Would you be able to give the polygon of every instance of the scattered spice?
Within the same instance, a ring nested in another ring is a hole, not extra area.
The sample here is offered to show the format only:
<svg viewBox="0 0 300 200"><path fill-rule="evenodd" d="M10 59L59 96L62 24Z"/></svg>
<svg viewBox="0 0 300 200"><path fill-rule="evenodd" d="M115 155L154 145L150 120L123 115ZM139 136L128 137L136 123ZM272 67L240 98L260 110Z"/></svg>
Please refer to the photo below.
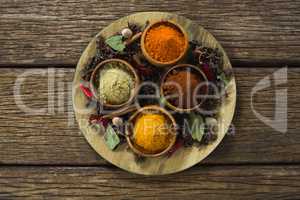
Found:
<svg viewBox="0 0 300 200"><path fill-rule="evenodd" d="M139 95L137 97L137 102L138 102L140 106L153 105L159 104L159 100L160 96L158 89L152 85L150 85L144 84L146 85L142 85L139 89Z"/></svg>
<svg viewBox="0 0 300 200"><path fill-rule="evenodd" d="M233 73L231 69L224 68L223 60L223 56L221 52L220 52L218 48L214 48L206 47L197 41L191 41L189 45L190 51L189 62L200 67L205 74L208 80L217 87L212 87L211 83L208 86L208 93L209 98L206 98L205 102L201 106L201 110L205 111L206 115L211 116L218 112L218 109L221 103L226 96L226 86L230 81Z"/></svg>
<svg viewBox="0 0 300 200"><path fill-rule="evenodd" d="M97 123L103 125L106 129L107 127L108 126L110 122L109 120L98 115L91 115L89 119L89 123Z"/></svg>
<svg viewBox="0 0 300 200"><path fill-rule="evenodd" d="M207 131L209 132L205 132L202 139L201 144L207 145L211 143L217 139L217 134L213 132Z"/></svg>
<svg viewBox="0 0 300 200"><path fill-rule="evenodd" d="M104 38L100 36L99 35L96 39L96 55L93 57L89 58L89 60L85 68L81 70L80 74L81 74L82 79L86 81L89 81L92 73L96 66L101 62L107 59L116 58L120 56L120 53L113 50L110 46L106 44Z"/></svg>
<svg viewBox="0 0 300 200"><path fill-rule="evenodd" d="M218 123L216 119L212 117L209 117L205 118L205 124L207 128L207 131L214 132L212 133L217 133L218 129Z"/></svg>
<svg viewBox="0 0 300 200"><path fill-rule="evenodd" d="M136 34L130 38L127 39L124 43L125 46L128 46L136 41L137 41L141 38L142 32L140 32Z"/></svg>
<svg viewBox="0 0 300 200"><path fill-rule="evenodd" d="M128 25L127 24L128 29L130 29L133 33L134 34L135 34L142 31L144 29L142 27L134 23L129 22L127 23Z"/></svg>
<svg viewBox="0 0 300 200"><path fill-rule="evenodd" d="M168 151L167 156L167 157L171 157L174 153L184 145L184 141L181 139L177 139L176 142L172 148Z"/></svg>
<svg viewBox="0 0 300 200"><path fill-rule="evenodd" d="M159 24L159 25L152 28L147 32L145 39L145 48L148 54L154 59L160 62L168 62L172 61L176 59L182 54L185 49L185 38L182 32L175 27L165 24Z"/></svg>
<svg viewBox="0 0 300 200"><path fill-rule="evenodd" d="M210 81L215 81L216 77L216 76L213 70L209 65L205 63L206 64L203 64L201 68L204 73L206 76L209 82Z"/></svg>

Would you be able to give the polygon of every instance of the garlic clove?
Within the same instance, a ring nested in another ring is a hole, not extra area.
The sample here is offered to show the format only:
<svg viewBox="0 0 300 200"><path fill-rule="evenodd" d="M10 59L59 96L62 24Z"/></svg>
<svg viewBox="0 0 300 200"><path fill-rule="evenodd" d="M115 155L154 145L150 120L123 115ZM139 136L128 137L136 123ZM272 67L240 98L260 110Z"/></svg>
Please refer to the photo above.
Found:
<svg viewBox="0 0 300 200"><path fill-rule="evenodd" d="M121 32L122 36L126 39L131 38L133 34L134 33L130 30L132 29L126 28L124 28Z"/></svg>
<svg viewBox="0 0 300 200"><path fill-rule="evenodd" d="M123 119L119 117L114 117L112 120L113 125L117 126L118 127L122 126L123 124Z"/></svg>

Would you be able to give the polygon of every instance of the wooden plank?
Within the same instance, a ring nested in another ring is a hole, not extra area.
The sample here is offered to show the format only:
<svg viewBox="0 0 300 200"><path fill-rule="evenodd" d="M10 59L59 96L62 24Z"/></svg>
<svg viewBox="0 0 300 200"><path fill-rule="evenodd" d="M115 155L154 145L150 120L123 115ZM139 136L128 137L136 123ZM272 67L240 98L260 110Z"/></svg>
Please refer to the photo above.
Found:
<svg viewBox="0 0 300 200"><path fill-rule="evenodd" d="M0 113L0 150L0 163L5 164L20 164L87 165L96 165L105 163L89 146L81 135L74 119L71 98L71 88L66 86L71 84L74 69L13 69L7 68L0 70ZM300 76L300 69L292 68L288 70L288 83L282 85L276 89L288 88L288 131L284 134L277 131L257 119L251 110L250 94L253 87L264 77L272 74L277 69L269 68L252 69L248 68L238 68L235 73L237 81L238 97L237 113L235 117L234 124L236 131L236 135L227 135L218 148L203 162L212 164L245 163L300 163L300 157L300 107L299 102ZM254 95L254 107L261 114L268 117L272 117L275 108L275 87L270 87ZM26 114L16 105L14 95L14 83L25 73L36 72L36 75L30 75L22 85L21 94L16 96L21 98L26 106L33 108L47 108L49 99L51 110L44 113ZM48 95L48 86L47 73L51 74L54 70L54 88ZM280 75L278 80L284 80L284 76ZM281 106L278 111L283 111ZM51 107L53 101L53 110Z"/></svg>
<svg viewBox="0 0 300 200"><path fill-rule="evenodd" d="M193 168L184 172L173 175L165 176L148 177L131 174L120 170L101 167L22 167L0 168L0 199L39 199L43 198L48 199L97 199L101 198L118 199L181 199L199 199L237 199L295 199L299 198L300 192L300 166L205 166Z"/></svg>
<svg viewBox="0 0 300 200"><path fill-rule="evenodd" d="M29 66L45 64L53 66L57 64L62 65L75 65L85 47L94 35L114 20L135 12L146 11L168 11L185 16L199 23L213 33L224 47L234 64L246 61L257 62L266 62L276 64L294 64L300 61L299 53L300 49L300 2L291 0L286 1L278 0L251 0L241 1L235 0L215 1L179 0L175 2L159 0L149 2L145 1L107 0L100 1L94 0L67 0L63 2L55 2L44 0L20 0L14 1L2 0L0 7L0 65L25 64Z"/></svg>

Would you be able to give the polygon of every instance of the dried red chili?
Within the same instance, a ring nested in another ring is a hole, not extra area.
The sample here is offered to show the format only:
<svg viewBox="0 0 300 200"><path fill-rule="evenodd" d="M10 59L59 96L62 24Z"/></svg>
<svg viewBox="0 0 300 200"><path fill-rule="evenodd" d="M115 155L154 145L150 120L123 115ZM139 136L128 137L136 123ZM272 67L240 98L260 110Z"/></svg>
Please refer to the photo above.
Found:
<svg viewBox="0 0 300 200"><path fill-rule="evenodd" d="M107 119L97 115L91 115L89 119L89 122L92 123L97 123L102 125L106 128L108 125L110 121Z"/></svg>
<svg viewBox="0 0 300 200"><path fill-rule="evenodd" d="M93 97L93 95L90 89L91 88L89 88L85 86L84 86L81 82L79 86L81 90L85 95L86 97L91 98Z"/></svg>

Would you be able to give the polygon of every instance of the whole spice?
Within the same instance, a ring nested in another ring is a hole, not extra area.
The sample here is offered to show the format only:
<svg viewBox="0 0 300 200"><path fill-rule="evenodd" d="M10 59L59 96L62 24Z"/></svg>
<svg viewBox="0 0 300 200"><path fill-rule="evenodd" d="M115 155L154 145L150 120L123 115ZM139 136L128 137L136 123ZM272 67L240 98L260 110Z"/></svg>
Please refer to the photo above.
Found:
<svg viewBox="0 0 300 200"><path fill-rule="evenodd" d="M169 124L164 116L160 114L145 114L140 117L137 120L134 126L134 138L135 144L145 152L148 153L157 153L162 151L167 148L170 144L172 138L174 137L170 131L170 124Z"/></svg>
<svg viewBox="0 0 300 200"><path fill-rule="evenodd" d="M215 81L215 74L213 70L209 65L205 63L204 65L203 63L201 70L202 68L202 70L206 76L209 82L210 81Z"/></svg>
<svg viewBox="0 0 300 200"><path fill-rule="evenodd" d="M91 115L89 119L89 122L92 123L97 123L102 125L106 128L109 124L110 121L109 120L97 115Z"/></svg>
<svg viewBox="0 0 300 200"><path fill-rule="evenodd" d="M81 90L85 95L87 97L91 99L93 96L92 92L91 91L88 87L84 86L84 84L82 83L80 83L79 86Z"/></svg>
<svg viewBox="0 0 300 200"><path fill-rule="evenodd" d="M205 123L207 127L207 130L213 132L213 133L217 133L218 129L218 123L216 119L211 117L207 117L206 119L205 117Z"/></svg>
<svg viewBox="0 0 300 200"><path fill-rule="evenodd" d="M150 29L147 33L145 39L145 48L148 54L154 59L161 62L167 62L172 61L179 57L183 52L185 47L185 38L182 32L176 28L168 25L162 24L157 26Z"/></svg>
<svg viewBox="0 0 300 200"><path fill-rule="evenodd" d="M140 39L140 38L142 34L142 32L140 32L134 35L130 38L127 39L124 43L125 46L128 46Z"/></svg>
<svg viewBox="0 0 300 200"><path fill-rule="evenodd" d="M177 139L176 142L172 148L168 151L167 156L170 157L171 156L179 149L184 145L184 143L182 139Z"/></svg>
<svg viewBox="0 0 300 200"><path fill-rule="evenodd" d="M83 80L88 81L89 81L92 73L96 66L101 62L107 59L115 58L120 57L120 52L116 51L113 50L109 45L105 43L105 39L103 37L99 36L96 39L96 53L94 57L89 58L89 60L85 68L81 70L80 74Z"/></svg>
<svg viewBox="0 0 300 200"><path fill-rule="evenodd" d="M201 143L205 145L207 145L211 143L217 139L217 134L209 131L208 131L204 133Z"/></svg>

